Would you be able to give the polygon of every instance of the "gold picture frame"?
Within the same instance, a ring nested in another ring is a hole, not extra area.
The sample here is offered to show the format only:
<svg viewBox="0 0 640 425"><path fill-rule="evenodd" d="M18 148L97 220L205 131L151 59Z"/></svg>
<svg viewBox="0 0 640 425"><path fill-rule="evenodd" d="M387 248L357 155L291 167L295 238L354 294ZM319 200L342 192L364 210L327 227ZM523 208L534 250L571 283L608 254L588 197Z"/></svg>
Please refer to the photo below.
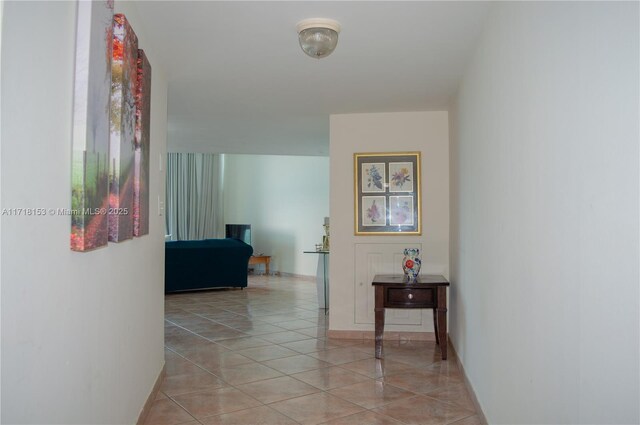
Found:
<svg viewBox="0 0 640 425"><path fill-rule="evenodd" d="M354 153L355 235L421 235L421 152L399 152L397 153Z"/></svg>

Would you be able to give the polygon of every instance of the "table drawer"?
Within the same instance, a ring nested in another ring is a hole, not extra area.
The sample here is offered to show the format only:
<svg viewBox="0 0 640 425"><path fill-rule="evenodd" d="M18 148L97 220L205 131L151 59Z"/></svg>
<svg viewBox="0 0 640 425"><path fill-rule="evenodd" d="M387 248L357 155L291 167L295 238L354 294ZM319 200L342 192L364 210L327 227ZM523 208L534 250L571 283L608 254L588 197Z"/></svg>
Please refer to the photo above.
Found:
<svg viewBox="0 0 640 425"><path fill-rule="evenodd" d="M435 307L435 290L430 288L388 288L385 304L389 307L396 306L402 306L407 307L414 306L417 308L422 308Z"/></svg>

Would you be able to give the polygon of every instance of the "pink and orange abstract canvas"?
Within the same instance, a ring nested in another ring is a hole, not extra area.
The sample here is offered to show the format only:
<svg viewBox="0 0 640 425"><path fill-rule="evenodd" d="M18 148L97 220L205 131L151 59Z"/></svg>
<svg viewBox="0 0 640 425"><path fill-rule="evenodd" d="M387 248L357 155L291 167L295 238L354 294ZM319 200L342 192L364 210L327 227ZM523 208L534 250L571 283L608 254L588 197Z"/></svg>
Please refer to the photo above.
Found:
<svg viewBox="0 0 640 425"><path fill-rule="evenodd" d="M110 176L109 215L109 241L118 242L133 238L134 163L135 149L135 121L138 42L136 35L123 14L115 14L114 18L113 35L113 53L111 71L112 76L111 81Z"/></svg>
<svg viewBox="0 0 640 425"><path fill-rule="evenodd" d="M151 78L151 67L143 50L139 48L137 58L136 114L135 129L134 187L133 230L134 237L149 234L149 176L150 154L150 112Z"/></svg>
<svg viewBox="0 0 640 425"><path fill-rule="evenodd" d="M109 140L111 80L111 63L113 35L113 1L80 1L77 7L76 50L72 142L71 232L70 233L70 246L72 250L81 252L93 250L108 244L108 228L107 213L109 205Z"/></svg>

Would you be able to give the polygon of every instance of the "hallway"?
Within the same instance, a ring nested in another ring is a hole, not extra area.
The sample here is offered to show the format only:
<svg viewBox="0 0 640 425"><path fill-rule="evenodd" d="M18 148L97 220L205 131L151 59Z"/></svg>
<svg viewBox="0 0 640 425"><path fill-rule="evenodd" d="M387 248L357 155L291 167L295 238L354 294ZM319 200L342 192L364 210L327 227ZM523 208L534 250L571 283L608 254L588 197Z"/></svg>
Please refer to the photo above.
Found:
<svg viewBox="0 0 640 425"><path fill-rule="evenodd" d="M429 424L476 425L480 422L454 359L441 362L434 342L385 342L385 360L375 361L372 340L327 339L328 317L317 306L315 284L290 277L266 276L249 276L249 287L244 290L223 290L167 295L165 316L166 378L145 422L153 425L168 424L210 425L219 424L349 424L354 425Z"/></svg>

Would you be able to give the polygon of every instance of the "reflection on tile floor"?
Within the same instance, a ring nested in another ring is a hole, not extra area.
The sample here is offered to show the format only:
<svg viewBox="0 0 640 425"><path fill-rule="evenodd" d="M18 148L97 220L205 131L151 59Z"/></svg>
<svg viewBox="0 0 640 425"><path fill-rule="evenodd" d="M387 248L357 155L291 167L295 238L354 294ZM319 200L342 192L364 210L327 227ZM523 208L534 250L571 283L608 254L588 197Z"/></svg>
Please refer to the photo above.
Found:
<svg viewBox="0 0 640 425"><path fill-rule="evenodd" d="M385 342L385 360L375 360L373 340L340 340L327 338L328 318L317 306L315 284L290 277L249 276L249 288L173 294L165 297L165 338L166 378L145 422L152 425L203 424L267 425L292 424L411 424L478 425L480 421L454 360L440 361L438 347L432 342Z"/></svg>

